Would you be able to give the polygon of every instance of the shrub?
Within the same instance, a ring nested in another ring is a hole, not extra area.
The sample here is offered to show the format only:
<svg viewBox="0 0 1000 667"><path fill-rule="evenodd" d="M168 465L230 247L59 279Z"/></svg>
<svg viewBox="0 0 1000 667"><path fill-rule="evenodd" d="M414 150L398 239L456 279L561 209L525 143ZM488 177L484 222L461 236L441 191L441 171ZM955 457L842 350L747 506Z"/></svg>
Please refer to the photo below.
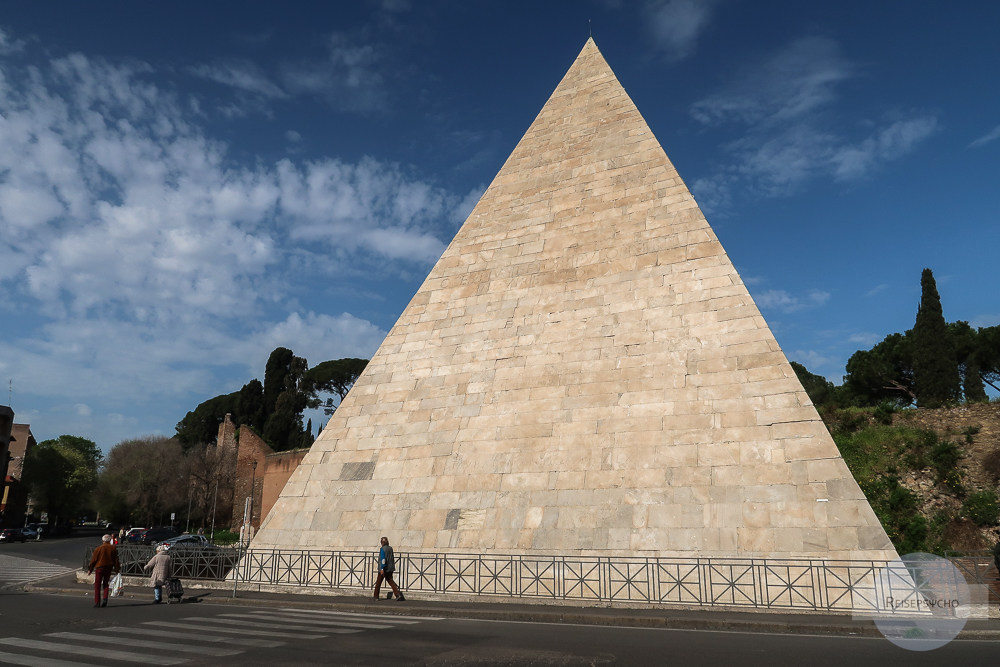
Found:
<svg viewBox="0 0 1000 667"><path fill-rule="evenodd" d="M898 410L898 406L889 402L883 402L876 407L873 414L874 420L878 423L886 425L891 425L893 420L893 414Z"/></svg>
<svg viewBox="0 0 1000 667"><path fill-rule="evenodd" d="M969 426L962 432L965 437L966 443L971 444L973 441L973 437L978 434L981 430L981 426Z"/></svg>
<svg viewBox="0 0 1000 667"><path fill-rule="evenodd" d="M955 443L950 441L940 441L931 448L930 455L930 460L933 467L937 473L939 482L945 481L948 476L955 468L961 456L961 452Z"/></svg>
<svg viewBox="0 0 1000 667"><path fill-rule="evenodd" d="M963 514L973 521L977 526L995 526L1000 518L1000 506L996 492L987 490L977 492L970 495L963 504Z"/></svg>
<svg viewBox="0 0 1000 667"><path fill-rule="evenodd" d="M986 455L983 460L983 469L986 474L990 476L992 483L997 484L1000 480L1000 449L995 449Z"/></svg>
<svg viewBox="0 0 1000 667"><path fill-rule="evenodd" d="M239 533L227 530L217 530L214 534L213 542L219 546L224 546L236 544L239 540Z"/></svg>

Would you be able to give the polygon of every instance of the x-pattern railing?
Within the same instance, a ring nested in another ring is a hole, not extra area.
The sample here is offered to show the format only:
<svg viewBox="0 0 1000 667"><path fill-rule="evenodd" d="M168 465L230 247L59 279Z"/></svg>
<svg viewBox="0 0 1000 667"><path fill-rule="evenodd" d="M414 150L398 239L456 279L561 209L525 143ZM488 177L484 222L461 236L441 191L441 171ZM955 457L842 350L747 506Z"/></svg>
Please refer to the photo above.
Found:
<svg viewBox="0 0 1000 667"><path fill-rule="evenodd" d="M396 581L406 590L440 594L456 594L586 601L823 610L881 610L886 599L904 600L921 594L908 574L883 561L836 561L832 560L628 558L461 554L397 553ZM238 578L241 582L341 589L371 589L376 576L376 553L355 551L239 550L234 548L197 552L171 551L178 577L210 579ZM152 548L126 544L118 548L124 574L141 576L143 567L154 552ZM972 583L983 576L985 556L974 562L955 562Z"/></svg>

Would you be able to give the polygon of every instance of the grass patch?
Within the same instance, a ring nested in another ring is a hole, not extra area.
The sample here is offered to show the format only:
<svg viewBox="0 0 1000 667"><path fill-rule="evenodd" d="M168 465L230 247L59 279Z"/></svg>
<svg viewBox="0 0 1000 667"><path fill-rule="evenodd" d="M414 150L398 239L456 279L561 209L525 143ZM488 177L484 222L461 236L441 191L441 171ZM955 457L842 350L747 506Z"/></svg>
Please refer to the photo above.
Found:
<svg viewBox="0 0 1000 667"><path fill-rule="evenodd" d="M956 465L963 452L952 442L940 439L934 432L905 425L892 426L885 423L885 418L876 417L873 409L861 410L855 409L836 416L833 437L845 461L900 555L918 551L941 553L949 547L945 535L956 518L945 512L940 512L929 521L921 512L923 500L899 481L906 472L933 469L937 483L943 485L956 495L964 495L961 472Z"/></svg>

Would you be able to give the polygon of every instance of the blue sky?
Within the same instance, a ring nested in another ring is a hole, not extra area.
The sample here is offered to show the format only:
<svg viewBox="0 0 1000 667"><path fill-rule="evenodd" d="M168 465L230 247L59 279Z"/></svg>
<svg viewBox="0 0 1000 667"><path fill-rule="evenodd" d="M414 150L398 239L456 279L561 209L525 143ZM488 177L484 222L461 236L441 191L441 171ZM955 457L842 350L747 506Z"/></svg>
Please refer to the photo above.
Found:
<svg viewBox="0 0 1000 667"><path fill-rule="evenodd" d="M592 32L600 49L693 192L789 358L839 383L849 355L914 324L922 268L934 269L947 318L986 327L1000 323L995 254L1000 244L1000 89L998 85L1000 4L968 1L949 3L647 0L631 2L302 2L173 3L99 2L7 3L0 16L0 374L19 423L28 422L39 440L67 433L91 438L106 450L125 438L165 433L200 402L261 377L268 353L280 344L315 363L348 356L370 357Z"/></svg>

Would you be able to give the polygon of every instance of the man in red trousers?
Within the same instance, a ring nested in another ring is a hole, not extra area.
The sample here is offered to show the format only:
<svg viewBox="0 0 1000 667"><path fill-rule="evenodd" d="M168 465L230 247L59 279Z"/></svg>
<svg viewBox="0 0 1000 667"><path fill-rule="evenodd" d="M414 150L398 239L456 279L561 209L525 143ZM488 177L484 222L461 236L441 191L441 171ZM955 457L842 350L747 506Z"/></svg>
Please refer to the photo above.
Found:
<svg viewBox="0 0 1000 667"><path fill-rule="evenodd" d="M110 578L112 573L120 573L120 564L116 547L111 543L112 537L109 533L102 536L102 545L95 549L88 567L88 574L95 573L94 596L94 607L106 607L108 602ZM103 588L103 599L101 594Z"/></svg>

